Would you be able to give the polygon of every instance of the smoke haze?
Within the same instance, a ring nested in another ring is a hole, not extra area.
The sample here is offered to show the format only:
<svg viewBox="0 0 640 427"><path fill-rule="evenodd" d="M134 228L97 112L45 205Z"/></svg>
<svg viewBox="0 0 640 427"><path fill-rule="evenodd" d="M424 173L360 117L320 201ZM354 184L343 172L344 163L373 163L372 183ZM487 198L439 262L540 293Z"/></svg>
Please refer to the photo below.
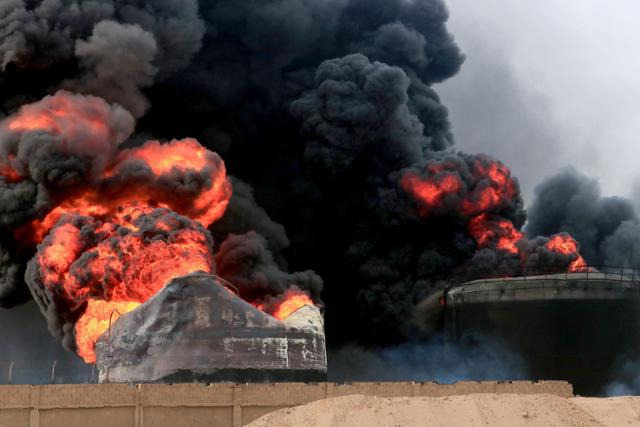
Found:
<svg viewBox="0 0 640 427"><path fill-rule="evenodd" d="M637 168L634 161L637 154L637 136L640 132L637 116L637 94L640 89L640 63L635 56L628 54L628 42L640 38L640 32L635 24L640 14L640 6L632 0L620 0L605 10L598 0L567 2L555 0L543 3L533 0L514 2L495 0L474 3L463 0L447 0L451 15L448 26L466 56L465 63L457 77L435 87L450 110L454 133L459 147L470 152L486 152L503 160L520 180L525 200L530 201L535 187L543 177L553 174L568 165L578 168L585 174L598 180L605 195L631 196L631 183L637 179Z"/></svg>

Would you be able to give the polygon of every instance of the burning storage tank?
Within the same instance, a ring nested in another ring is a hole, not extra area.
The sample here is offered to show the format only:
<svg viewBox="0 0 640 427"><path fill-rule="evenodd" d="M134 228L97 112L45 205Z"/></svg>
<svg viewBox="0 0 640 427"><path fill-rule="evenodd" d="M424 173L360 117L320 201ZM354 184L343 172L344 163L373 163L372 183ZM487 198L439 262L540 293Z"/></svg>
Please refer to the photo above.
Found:
<svg viewBox="0 0 640 427"><path fill-rule="evenodd" d="M156 295L133 311L121 316L96 343L96 356L101 382L207 382L224 381L243 382L266 381L318 381L326 379L327 365L322 316L318 307L312 304L302 306L281 321L241 299L212 275L202 273L175 278Z"/></svg>
<svg viewBox="0 0 640 427"><path fill-rule="evenodd" d="M152 140L130 148L120 147L134 131L135 120L127 111L98 97L62 91L25 106L0 123L0 145L12 152L0 162L0 182L13 197L33 197L35 201L28 209L9 207L17 211L0 219L29 259L24 277L32 296L47 319L49 330L87 363L98 363L107 381L113 367L113 379L120 381L160 381L166 379L235 379L241 381L268 379L320 379L327 372L322 318L313 301L320 301L321 279L312 271L288 273L284 262L278 262L266 239L249 227L236 234L226 230L215 240L209 228L226 216L234 189L223 160L192 137L164 142ZM44 154L18 159L19 146L42 148ZM235 296L220 283L214 272L238 285ZM37 185L32 174L35 170L48 184ZM108 331L100 351L96 352L96 343ZM16 265L9 274L18 275L21 271Z"/></svg>
<svg viewBox="0 0 640 427"><path fill-rule="evenodd" d="M616 370L625 359L640 352L640 276L629 272L628 276L619 270L617 274L587 272L476 280L451 288L440 301L445 306L444 325L446 342L471 344L477 340L500 343L521 357L525 364L528 377L535 380L561 379L570 381L578 394L594 395L602 392L604 387L615 379Z"/></svg>

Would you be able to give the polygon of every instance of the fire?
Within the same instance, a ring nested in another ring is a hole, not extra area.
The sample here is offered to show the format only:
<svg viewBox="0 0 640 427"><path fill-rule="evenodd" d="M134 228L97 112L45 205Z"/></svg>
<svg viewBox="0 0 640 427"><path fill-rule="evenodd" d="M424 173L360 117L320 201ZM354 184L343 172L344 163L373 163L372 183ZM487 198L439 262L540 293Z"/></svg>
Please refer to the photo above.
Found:
<svg viewBox="0 0 640 427"><path fill-rule="evenodd" d="M515 228L511 222L505 219L498 217L492 217L486 213L469 220L468 227L469 232L480 248L492 247L510 254L519 255L525 264L527 256L518 247L517 243L526 237ZM574 255L576 258L568 265L568 272L577 272L586 271L587 267L587 263L579 253L579 244L568 234L564 233L553 236L545 245L548 250L558 253L568 255Z"/></svg>
<svg viewBox="0 0 640 427"><path fill-rule="evenodd" d="M508 256L518 256L522 266L526 266L528 255L528 241L524 235L509 219L502 216L503 212L517 206L520 202L517 182L512 178L510 170L503 163L483 155L463 156L463 161L447 158L427 162L422 173L408 171L400 178L400 187L416 201L419 215L449 214L453 213L466 222L467 230L480 249L489 248ZM553 237L547 244L547 249L557 253L572 255L576 257L568 267L569 271L583 271L587 268L585 260L580 256L578 243L570 235L559 235Z"/></svg>
<svg viewBox="0 0 640 427"><path fill-rule="evenodd" d="M193 185L193 181L203 181L197 192L187 192L186 196L191 196L191 203L185 204L183 199L175 200L168 197L164 199L164 191L157 198L159 202L164 204L179 213L184 214L206 226L221 218L225 211L231 196L231 188L226 176L226 170L223 162L218 155L204 148L197 140L190 138L175 140L163 145L157 141L150 141L138 148L124 151L119 155L118 164L114 167L115 171L136 160L144 162L154 173L154 182L161 182L171 177L179 177L179 184L185 186Z"/></svg>
<svg viewBox="0 0 640 427"><path fill-rule="evenodd" d="M22 178L20 174L8 164L4 164L0 162L0 177L4 177L7 182L11 183L15 182L19 182Z"/></svg>
<svg viewBox="0 0 640 427"><path fill-rule="evenodd" d="M497 211L514 203L518 195L518 188L508 168L500 162L485 156L468 157L465 163L446 160L428 162L422 175L412 171L407 172L400 178L400 187L417 201L420 214L424 216L437 213L438 208L443 208L443 201L447 201L447 211L452 209L460 215L468 218L472 218L481 214L493 211Z"/></svg>
<svg viewBox="0 0 640 427"><path fill-rule="evenodd" d="M520 252L516 244L525 237L523 234L515 228L511 222L507 220L499 218L492 218L487 214L482 214L470 220L468 224L469 233L476 241L480 248L488 247L492 245L497 249L513 254L517 254Z"/></svg>
<svg viewBox="0 0 640 427"><path fill-rule="evenodd" d="M64 202L57 206L45 216L42 220L37 219L18 228L14 232L17 241L41 242L53 227L60 219L64 214L77 214L98 217L102 217L111 211L116 206L109 206L111 200L103 200L104 203L94 202L98 195L92 190L87 190L86 192Z"/></svg>
<svg viewBox="0 0 640 427"><path fill-rule="evenodd" d="M305 293L299 290L291 289L285 293L284 297L285 297L284 301L280 302L273 313L273 317L274 317L280 320L284 320L296 311L306 305L314 305L313 300Z"/></svg>
<svg viewBox="0 0 640 427"><path fill-rule="evenodd" d="M101 152L114 151L118 145L127 137L110 123L104 121L106 117L126 123L125 127L133 129L133 120L124 109L118 106L111 106L99 97L77 95L64 91L60 91L54 95L48 96L39 102L22 106L17 113L9 118L4 125L9 130L15 133L38 132L64 136L49 142L59 145L62 150L71 153L85 153L90 154L93 149Z"/></svg>
<svg viewBox="0 0 640 427"><path fill-rule="evenodd" d="M460 179L457 175L446 173L441 174L441 176L431 180L423 180L416 174L411 172L403 176L401 182L401 186L409 193L422 202L423 206L423 214L425 214L431 209L437 206L443 199L446 195L459 192L462 186Z"/></svg>
<svg viewBox="0 0 640 427"><path fill-rule="evenodd" d="M0 178L7 186L23 180L32 180L42 198L36 218L14 230L15 240L26 246L38 244L38 252L31 261L30 280L40 287L44 299L54 307L64 328L73 321L77 353L88 363L96 362L95 342L120 315L131 311L151 298L174 278L197 272L214 272L213 240L206 228L224 215L231 196L231 187L223 160L191 138L167 142L149 141L139 147L124 149L119 147L133 132L135 123L132 116L120 106L109 104L100 98L61 91L38 102L21 107L17 113L0 122L0 131L11 144L6 144L7 152L0 153ZM310 297L296 288L291 288L270 312L282 320L302 306L313 303ZM58 171L47 175L48 162L32 169L30 153L39 149L46 155L61 161L69 160L70 170L68 176Z"/></svg>
<svg viewBox="0 0 640 427"><path fill-rule="evenodd" d="M568 270L570 272L582 272L588 270L587 264L583 257L579 253L579 244L567 233L555 235L546 243L546 248L551 251L568 255L574 255L577 257L570 264Z"/></svg>
<svg viewBox="0 0 640 427"><path fill-rule="evenodd" d="M173 278L200 271L213 272L212 241L202 226L195 222L165 209L156 209L145 206L128 205L122 208L107 222L98 221L90 217L65 216L44 240L36 257L41 277L45 288L65 302L71 310L78 310L85 302L89 303L76 328L76 341L78 352L89 364L96 359L93 348L111 313L111 303L122 313L148 300Z"/></svg>
<svg viewBox="0 0 640 427"><path fill-rule="evenodd" d="M174 141L168 144L162 144L157 141L149 141L141 148L125 151L120 155L124 158L135 158L144 161L153 171L157 175L162 175L170 172L173 170L200 170L207 166L207 150L203 147L194 139L189 138L182 140Z"/></svg>
<svg viewBox="0 0 640 427"><path fill-rule="evenodd" d="M465 215L470 216L480 213L494 210L513 200L517 192L516 185L512 179L508 168L501 163L496 161L492 161L488 163L479 159L474 162L473 171L473 175L478 182L477 186L462 203L462 211Z"/></svg>
<svg viewBox="0 0 640 427"><path fill-rule="evenodd" d="M137 302L118 302L90 299L84 313L77 322L75 327L77 350L78 355L87 363L95 363L96 357L93 347L100 336L104 334L109 328L109 323L113 324L120 316L132 311L141 304Z"/></svg>
<svg viewBox="0 0 640 427"><path fill-rule="evenodd" d="M67 183L64 174L52 174L53 181L38 182L48 194L42 200L52 200L43 215L15 232L17 241L38 244L65 213L107 218L115 213L117 207L136 202L151 206L168 208L208 226L217 220L224 214L231 195L231 188L222 159L190 138L164 143L149 141L140 147L123 150L119 147L133 131L135 123L130 114L118 105L110 105L101 98L60 91L38 102L21 107L18 112L0 123L0 130L16 140L7 153L0 153L0 173L9 183L27 179L43 179L28 175L34 173L30 167L30 159L25 153L35 151L32 145L21 151L21 142L25 137L33 145L50 145L46 155L70 157L70 164L76 165ZM19 170L28 176L21 176L14 166L19 166Z"/></svg>
<svg viewBox="0 0 640 427"><path fill-rule="evenodd" d="M230 185L226 177L226 170L222 161L216 154L205 149L195 139L184 139L162 144L152 140L139 148L121 152L118 159L103 176L103 184L95 188L88 188L72 193L67 199L62 201L41 220L37 219L17 229L14 233L18 241L28 240L36 243L42 240L64 214L76 214L103 218L114 214L119 207L131 203L141 203L170 209L194 219L207 226L219 219L225 212L231 193ZM121 190L118 185L112 188L111 182L118 180L122 170L129 168L135 161L138 168L150 170L152 174L144 180L127 182ZM178 187L194 186L195 191L188 190L182 198L157 183L172 182ZM177 162L172 167L170 162Z"/></svg>

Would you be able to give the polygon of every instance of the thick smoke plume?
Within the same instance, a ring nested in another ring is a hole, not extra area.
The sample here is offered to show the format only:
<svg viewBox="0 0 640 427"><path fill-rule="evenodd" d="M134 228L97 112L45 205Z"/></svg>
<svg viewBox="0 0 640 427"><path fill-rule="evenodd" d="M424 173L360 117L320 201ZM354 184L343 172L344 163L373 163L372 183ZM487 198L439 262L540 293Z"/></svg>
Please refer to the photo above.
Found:
<svg viewBox="0 0 640 427"><path fill-rule="evenodd" d="M529 220L526 230L529 236L546 235L563 231L568 232L580 242L581 252L590 264L598 266L637 267L640 262L640 221L637 215L632 201L619 197L601 197L599 183L585 176L574 169L569 168L545 180L535 189L536 197L529 211Z"/></svg>
<svg viewBox="0 0 640 427"><path fill-rule="evenodd" d="M87 300L108 300L114 286L108 273L102 282L84 271L105 241L118 250L129 240L168 242L177 228L195 231L212 256L208 269L238 287L241 296L268 310L293 290L326 306L326 328L330 346L400 344L421 334L413 321L418 304L450 281L452 273L483 269L518 274L531 264L558 271L581 268L580 245L590 246L563 233L562 225L529 226L529 239L521 232L526 216L517 181L506 166L492 157L455 152L448 115L432 85L455 75L465 59L446 28L448 12L443 0L236 0L70 1L11 0L0 5L0 114L6 116L0 125L0 305L8 308L29 296L22 274L29 259L28 285L49 319L49 326L71 349L78 345L78 318L102 307ZM56 239L74 234L80 244L71 261L60 268L42 263L43 255L56 248ZM133 219L122 219L122 208L142 206L145 218L174 217L171 226L145 220L152 233ZM603 239L613 253L625 251L625 240ZM632 228L633 218L623 217L618 225Z"/></svg>
<svg viewBox="0 0 640 427"><path fill-rule="evenodd" d="M120 103L136 116L143 115L149 104L140 90L188 65L192 57L200 48L205 26L198 13L198 5L195 0L113 1L109 0L89 1L62 0L57 1L7 0L0 5L0 67L3 83L16 82L20 85L6 92L2 103L8 108L26 100L33 101L42 96L33 89L49 91L64 87L104 97L108 101ZM37 85L29 85L21 79L32 74L39 80Z"/></svg>
<svg viewBox="0 0 640 427"><path fill-rule="evenodd" d="M222 158L190 138L163 143L152 140L133 148L121 149L120 145L133 131L133 117L120 106L109 104L101 98L60 91L39 102L25 105L0 123L0 161L2 165L3 198L17 203L7 206L2 226L14 231L6 236L7 241L18 247L18 256L30 256L34 245L38 245L37 254L30 260L24 277L34 298L47 318L50 330L69 349L74 350L88 362L95 361L93 344L107 328L113 314L131 311L151 297L173 278L196 272L215 273L214 242L206 227L223 217L231 195L231 187ZM251 231L248 240L231 235L222 243L218 254L227 275L241 283L244 298L258 306L266 299L277 300L294 286L311 301L308 295L312 290L316 299L320 300L321 280L314 272L288 274L279 269L263 238ZM16 278L22 268L13 264L8 252L5 256L3 295L9 306L16 298ZM17 197L25 183L36 190ZM253 207L251 192L247 190L239 193ZM256 206L257 220L270 221ZM275 303L271 309L275 314L280 309ZM253 234L258 245L251 244Z"/></svg>

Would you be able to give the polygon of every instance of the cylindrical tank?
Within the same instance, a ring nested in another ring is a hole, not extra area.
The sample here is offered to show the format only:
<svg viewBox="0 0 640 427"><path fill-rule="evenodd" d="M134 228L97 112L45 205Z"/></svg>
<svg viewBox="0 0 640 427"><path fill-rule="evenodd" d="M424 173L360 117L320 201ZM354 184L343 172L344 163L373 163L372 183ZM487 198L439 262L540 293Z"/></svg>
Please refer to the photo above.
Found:
<svg viewBox="0 0 640 427"><path fill-rule="evenodd" d="M443 301L445 307L444 326L446 341L455 343L479 337L501 343L520 356L524 362L529 377L534 380L569 380L577 394L598 395L608 383L615 379L616 367L627 358L640 355L640 279L619 274L615 276L598 273L574 273L527 277L479 280L460 285L448 290Z"/></svg>

